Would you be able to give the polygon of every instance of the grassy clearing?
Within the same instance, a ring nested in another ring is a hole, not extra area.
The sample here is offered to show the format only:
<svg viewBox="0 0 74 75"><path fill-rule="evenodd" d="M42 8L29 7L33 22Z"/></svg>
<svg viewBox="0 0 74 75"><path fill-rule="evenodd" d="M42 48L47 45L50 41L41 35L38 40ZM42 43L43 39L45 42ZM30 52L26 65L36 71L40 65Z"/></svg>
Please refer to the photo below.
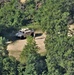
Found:
<svg viewBox="0 0 74 75"><path fill-rule="evenodd" d="M9 51L9 56L13 56L14 57L18 60L19 60L21 51L14 50L12 51L13 50Z"/></svg>
<svg viewBox="0 0 74 75"><path fill-rule="evenodd" d="M42 30L40 25L36 23L32 23L34 24L29 24L26 26L21 27L23 28L30 28L36 30Z"/></svg>
<svg viewBox="0 0 74 75"><path fill-rule="evenodd" d="M6 36L11 36L9 37L10 38L12 39L11 41L13 42L11 44L10 46L11 48L10 49L12 49L14 47L14 49L13 50L9 50L9 54L10 56L14 56L18 60L20 61L20 55L22 50L21 49L22 47L25 46L25 44L26 42L25 41L26 39L20 40L19 39L17 40L15 39L14 34L15 34L15 32ZM45 38L45 36L43 36L43 32L41 28L39 25L28 25L28 26L24 26L22 28L31 28L35 30L35 34L36 34L35 40L37 42L38 46L40 46L40 51L39 52L41 54L41 56L45 56L46 55L46 51L44 50L45 48L44 48L44 44L43 42ZM18 49L20 49L19 51ZM17 48L19 48L17 49ZM13 41L12 41L13 40ZM15 47L14 46L15 46ZM14 50L15 49L15 50ZM41 51L42 50L42 51Z"/></svg>

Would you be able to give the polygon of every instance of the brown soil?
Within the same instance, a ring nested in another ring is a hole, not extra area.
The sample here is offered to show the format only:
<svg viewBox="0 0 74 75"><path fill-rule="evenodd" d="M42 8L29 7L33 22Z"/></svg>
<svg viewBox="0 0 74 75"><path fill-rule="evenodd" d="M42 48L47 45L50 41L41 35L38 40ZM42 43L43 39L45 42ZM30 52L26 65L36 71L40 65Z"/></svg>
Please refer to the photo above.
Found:
<svg viewBox="0 0 74 75"><path fill-rule="evenodd" d="M20 40L22 39L16 41L12 43L10 43L7 47L8 52L9 50L9 55L12 56L13 56L17 59L19 59L20 54L26 44L27 40L26 42L26 39L24 39ZM35 38L36 43L38 46L40 50L37 52L40 53L44 54L46 52L45 47L44 41L46 36L47 35L43 34L41 35L37 35ZM39 32L38 34L40 34Z"/></svg>
<svg viewBox="0 0 74 75"><path fill-rule="evenodd" d="M27 1L25 0L20 0L21 3L25 3Z"/></svg>

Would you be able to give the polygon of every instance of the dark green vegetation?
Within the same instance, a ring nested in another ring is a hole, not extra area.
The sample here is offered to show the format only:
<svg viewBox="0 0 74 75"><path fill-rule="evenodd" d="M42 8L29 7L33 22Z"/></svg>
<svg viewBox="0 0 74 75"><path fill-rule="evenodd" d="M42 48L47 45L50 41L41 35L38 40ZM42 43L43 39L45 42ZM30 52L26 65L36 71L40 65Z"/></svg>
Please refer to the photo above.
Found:
<svg viewBox="0 0 74 75"><path fill-rule="evenodd" d="M72 23L73 22L70 22L74 20L74 1L72 0L37 0L26 0L28 1L24 4L20 4L17 0L12 0L9 2L5 2L0 4L0 33L2 37L2 39L0 39L0 75L74 75L74 40L74 36L70 37L66 34L68 34L68 24ZM21 61L18 61L13 57L8 56L8 51L6 49L7 46L5 42L8 38L7 38L4 36L10 33L8 32L13 32L25 26L32 26L33 28L37 26L38 27L39 27L44 31L46 31L46 35L47 35L45 42L45 45L47 52L46 56L40 56L37 52L38 48L33 38L31 37L28 38L27 44L23 50L20 57L21 59Z"/></svg>

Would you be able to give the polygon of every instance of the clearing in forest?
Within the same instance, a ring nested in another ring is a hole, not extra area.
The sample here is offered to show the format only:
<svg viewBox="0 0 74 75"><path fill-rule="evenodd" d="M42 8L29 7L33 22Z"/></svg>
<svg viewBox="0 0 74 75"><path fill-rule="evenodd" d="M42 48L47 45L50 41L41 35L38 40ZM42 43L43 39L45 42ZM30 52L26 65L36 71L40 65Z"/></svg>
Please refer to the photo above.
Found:
<svg viewBox="0 0 74 75"><path fill-rule="evenodd" d="M18 39L20 40L15 40L17 41L10 43L7 47L8 52L9 50L9 55L12 56L13 56L17 59L19 59L20 54L27 42L27 40L25 39ZM36 35L35 39L36 43L40 50L39 49L38 53L45 54L46 50L45 49L45 44L44 43L46 35L43 33L44 34L40 33L36 33Z"/></svg>

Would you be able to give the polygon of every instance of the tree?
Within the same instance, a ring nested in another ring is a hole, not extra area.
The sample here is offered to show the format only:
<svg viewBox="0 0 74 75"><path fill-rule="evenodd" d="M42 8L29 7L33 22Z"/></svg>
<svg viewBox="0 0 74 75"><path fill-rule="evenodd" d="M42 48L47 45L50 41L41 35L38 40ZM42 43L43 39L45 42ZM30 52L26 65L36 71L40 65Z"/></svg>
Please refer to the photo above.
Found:
<svg viewBox="0 0 74 75"><path fill-rule="evenodd" d="M25 75L25 74L28 75L42 75L42 73L46 74L47 72L47 68L45 60L45 58L40 56L41 55L35 54L29 54L29 56L26 64L26 68L24 74Z"/></svg>
<svg viewBox="0 0 74 75"><path fill-rule="evenodd" d="M17 62L15 58L11 57L9 57L7 49L6 40L5 38L0 38L0 75L16 75L17 73Z"/></svg>
<svg viewBox="0 0 74 75"><path fill-rule="evenodd" d="M17 67L16 64L17 66L16 59L12 57L11 57L7 57L3 59L3 68L2 75L17 75Z"/></svg>
<svg viewBox="0 0 74 75"><path fill-rule="evenodd" d="M18 75L24 75L25 70L25 66L27 66L19 62L17 66Z"/></svg>
<svg viewBox="0 0 74 75"><path fill-rule="evenodd" d="M44 73L42 72L46 73L47 72L47 68L45 60L45 57L40 56L37 52L38 48L33 38L31 37L29 37L27 43L27 44L21 54L22 58L23 56L23 61L24 59L26 64L25 68L25 72L23 72L23 75L38 75Z"/></svg>
<svg viewBox="0 0 74 75"><path fill-rule="evenodd" d="M2 75L3 69L3 59L6 55L7 58L8 54L7 52L8 52L6 49L6 45L3 39L2 38L1 36L0 38L0 75Z"/></svg>
<svg viewBox="0 0 74 75"><path fill-rule="evenodd" d="M45 45L46 43L45 47L46 46L47 53L46 58L47 56L46 62L47 60L48 74L49 75L71 75L69 74L73 75L74 74L72 64L73 66L73 59L72 59L74 56L72 56L73 50L74 50L73 47L73 37L68 37L68 27L67 29L68 21L68 17L70 14L70 7L67 6L71 6L72 2L73 1L67 0L67 2L63 0L61 1L56 0L54 1L51 0L46 2L49 2L45 4L49 4L53 6L50 6L49 11L50 11L49 14L48 22L49 22L47 25L47 35ZM71 60L68 59L69 56L68 53L71 55L71 57L70 55Z"/></svg>
<svg viewBox="0 0 74 75"><path fill-rule="evenodd" d="M10 32L9 31L17 29L22 25L22 19L23 19L21 7L20 3L16 0L17 1L13 0L9 1L11 2L5 2L3 6L3 7L0 8L0 21L1 19L0 26L0 31L1 33L5 33L6 31Z"/></svg>
<svg viewBox="0 0 74 75"><path fill-rule="evenodd" d="M74 63L73 64L74 60L73 62L74 55L73 57L73 49L74 51L73 42L74 40L73 39L74 37L70 38L71 37L59 36L55 36L52 38L47 38L51 40L48 41L47 39L46 48L48 50L47 53L47 61L48 71L48 75L52 74L50 75L56 74L57 75L57 73L60 73L58 75L67 75L65 74L69 75L71 74L72 75L73 75L73 66L72 66Z"/></svg>
<svg viewBox="0 0 74 75"><path fill-rule="evenodd" d="M68 23L71 19L71 15L73 14L70 14L74 12L72 12L73 10L73 8L72 8L74 4L74 2L71 0L61 0L63 1L59 0L61 1L55 0L56 1L49 0L51 1L47 0L47 1L43 1L42 6L42 7L38 9L35 15L35 18L34 18L36 22L37 22L41 25L39 26L43 26L41 28L45 31L48 29L49 32L52 33L49 31L53 31L54 30L55 32L54 27L57 26L58 26L58 28L64 27L63 26L63 24L65 28L66 24L65 25L66 21L68 25Z"/></svg>
<svg viewBox="0 0 74 75"><path fill-rule="evenodd" d="M3 65L2 61L3 59L1 55L0 56L0 75L2 75Z"/></svg>
<svg viewBox="0 0 74 75"><path fill-rule="evenodd" d="M27 40L27 44L24 48L20 56L20 57L22 60L20 61L26 62L28 55L32 53L36 53L36 52L38 49L34 40L32 37L28 37Z"/></svg>

